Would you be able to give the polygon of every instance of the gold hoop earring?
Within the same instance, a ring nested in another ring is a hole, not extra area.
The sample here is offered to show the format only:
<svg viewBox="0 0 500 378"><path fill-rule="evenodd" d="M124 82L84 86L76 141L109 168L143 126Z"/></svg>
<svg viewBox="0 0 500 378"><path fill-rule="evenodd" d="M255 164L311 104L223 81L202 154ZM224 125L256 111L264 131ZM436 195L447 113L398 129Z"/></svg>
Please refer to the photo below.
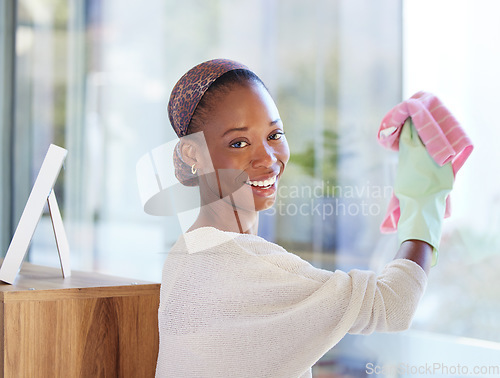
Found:
<svg viewBox="0 0 500 378"><path fill-rule="evenodd" d="M194 163L191 167L191 171L193 175L195 175L197 171L196 167L195 169L195 165Z"/></svg>

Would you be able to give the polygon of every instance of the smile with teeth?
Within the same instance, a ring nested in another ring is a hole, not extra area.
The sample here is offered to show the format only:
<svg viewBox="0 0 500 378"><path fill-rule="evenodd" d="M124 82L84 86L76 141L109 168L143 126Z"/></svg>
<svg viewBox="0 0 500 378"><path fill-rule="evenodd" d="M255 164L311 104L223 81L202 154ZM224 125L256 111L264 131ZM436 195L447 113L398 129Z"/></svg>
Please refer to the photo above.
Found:
<svg viewBox="0 0 500 378"><path fill-rule="evenodd" d="M277 176L275 176L263 181L252 181L250 180L246 181L246 184L256 187L267 188L267 187L271 187L276 181Z"/></svg>

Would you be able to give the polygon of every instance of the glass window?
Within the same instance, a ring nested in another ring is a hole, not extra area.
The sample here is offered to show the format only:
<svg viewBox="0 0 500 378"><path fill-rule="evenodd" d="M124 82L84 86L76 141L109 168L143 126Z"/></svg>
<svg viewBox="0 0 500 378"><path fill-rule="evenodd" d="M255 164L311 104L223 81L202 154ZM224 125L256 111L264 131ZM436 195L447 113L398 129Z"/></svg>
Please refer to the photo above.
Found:
<svg viewBox="0 0 500 378"><path fill-rule="evenodd" d="M403 5L403 100L422 90L434 93L456 117L472 140L475 148L469 159L458 173L451 197L452 209L451 217L445 221L438 265L431 270L427 289L415 316L412 327L408 332L394 334L375 334L369 337L347 336L332 352L332 360L339 355L365 373L388 377L397 376L495 376L499 374L500 333L498 275L500 265L499 208L499 188L497 176L493 173L498 171L499 151L495 144L499 131L496 127L497 91L500 79L496 72L500 62L500 26L494 19L500 8L498 2L485 0L474 2L460 1L404 0Z"/></svg>
<svg viewBox="0 0 500 378"><path fill-rule="evenodd" d="M152 217L143 213L137 188L135 165L145 153L174 138L165 109L171 88L187 69L202 61L216 57L227 57L244 62L260 75L272 92L284 121L292 155L280 188L280 201L261 218L259 233L323 268L369 267L371 260L388 259L383 253L391 238L381 242L378 227L390 192L380 190L391 183L391 155L376 144L375 135L383 113L401 99L401 10L399 2L329 1L272 0L255 2L222 0L206 2L194 1L151 0L139 2L108 1L18 0L16 16L16 110L15 139L14 219L20 215L35 176L50 142L69 150L65 166L55 188L69 239L73 269L98 271L117 275L160 282L163 260L181 231L176 217ZM53 233L48 216L43 215L31 244L29 260L34 263L57 266L58 262ZM318 375L332 361L328 356L316 369Z"/></svg>
<svg viewBox="0 0 500 378"><path fill-rule="evenodd" d="M264 1L256 3L224 1L210 2L152 0L124 7L121 1L97 1L75 2L44 0L39 2L19 1L17 12L17 126L16 138L19 151L27 152L16 162L30 166L29 180L19 178L17 186L29 187L26 182L33 179L50 142L69 149L65 169L56 187L70 243L74 269L95 270L126 276L160 281L162 263L169 248L181 232L176 217L150 217L141 210L134 165L148 151L174 138L165 110L171 88L187 69L204 60L221 56L243 61L261 75L275 98L286 126L292 157L280 189L280 203L261 218L259 233L320 266L366 265L378 237L377 224L383 213L384 194L371 194L389 177L384 162L388 155L372 140L380 117L400 97L400 8L387 3L359 8L350 2L320 1L311 6L299 1ZM30 261L42 264L58 264L49 218L44 215L37 229L30 253ZM24 188L16 214L27 194ZM378 21L371 20L373 11L381 15ZM376 154L377 159L365 158Z"/></svg>
<svg viewBox="0 0 500 378"><path fill-rule="evenodd" d="M405 5L405 64L404 89L406 97L421 89L435 93L452 112L460 122L473 141L475 148L469 159L457 175L455 188L452 194L452 216L445 224L439 265L430 277L429 287L415 322L416 327L430 331L493 341L500 341L500 307L497 272L500 267L500 238L498 232L500 224L500 194L497 175L493 174L499 169L500 151L495 145L496 137L500 137L500 131L496 126L496 107L500 77L495 73L500 63L500 52L497 47L500 41L500 25L494 21L494 16L500 9L500 4L494 1L483 0L472 3L465 1L416 1L406 0ZM421 24L425 16L426 27L422 29ZM449 17L451 8L453 17Z"/></svg>

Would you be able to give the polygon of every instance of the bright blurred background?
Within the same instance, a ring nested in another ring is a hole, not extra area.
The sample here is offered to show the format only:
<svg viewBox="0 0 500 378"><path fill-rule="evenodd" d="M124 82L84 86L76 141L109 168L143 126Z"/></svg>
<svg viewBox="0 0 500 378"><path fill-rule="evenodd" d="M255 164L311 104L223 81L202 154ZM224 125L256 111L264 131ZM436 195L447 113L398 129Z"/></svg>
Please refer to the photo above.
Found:
<svg viewBox="0 0 500 378"><path fill-rule="evenodd" d="M259 234L325 269L379 269L394 256L397 246L394 235L380 235L379 226L389 199L397 156L378 145L375 135L382 117L396 104L420 90L434 92L459 120L475 144L475 150L458 175L452 198L453 216L445 222L439 265L431 271L428 288L410 330L400 334L348 336L313 368L315 377L361 377L376 373L366 365L382 367L407 366L407 370L386 368L378 377L423 376L415 369L426 364L450 368L441 376L500 376L500 194L499 180L500 148L495 144L500 135L495 113L499 106L500 24L497 20L500 2L493 0L208 0L1 0L0 5L0 192L0 243L2 255L6 251L49 144L54 143L70 151L55 188L70 243L72 268L158 282L167 251L181 233L178 218L146 216L141 206L135 172L137 160L152 149L175 138L165 110L171 88L184 72L201 61L223 56L243 62L259 74L270 89L284 121L292 157L280 187L280 201L261 217ZM38 226L26 259L38 265L58 266L58 258L49 216L45 213ZM468 371L452 371L457 364L468 367Z"/></svg>

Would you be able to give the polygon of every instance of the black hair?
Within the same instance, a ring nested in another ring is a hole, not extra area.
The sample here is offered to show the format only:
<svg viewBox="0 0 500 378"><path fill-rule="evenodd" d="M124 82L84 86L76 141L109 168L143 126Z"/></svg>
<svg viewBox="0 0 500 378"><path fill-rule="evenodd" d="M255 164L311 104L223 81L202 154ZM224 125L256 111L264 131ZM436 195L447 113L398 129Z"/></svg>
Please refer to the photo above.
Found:
<svg viewBox="0 0 500 378"><path fill-rule="evenodd" d="M201 130L203 124L212 108L215 101L222 95L229 93L234 86L246 86L250 84L260 84L269 92L267 88L260 78L252 71L245 69L236 69L227 72L222 75L213 82L201 98L192 116L188 127L187 134L190 134Z"/></svg>

